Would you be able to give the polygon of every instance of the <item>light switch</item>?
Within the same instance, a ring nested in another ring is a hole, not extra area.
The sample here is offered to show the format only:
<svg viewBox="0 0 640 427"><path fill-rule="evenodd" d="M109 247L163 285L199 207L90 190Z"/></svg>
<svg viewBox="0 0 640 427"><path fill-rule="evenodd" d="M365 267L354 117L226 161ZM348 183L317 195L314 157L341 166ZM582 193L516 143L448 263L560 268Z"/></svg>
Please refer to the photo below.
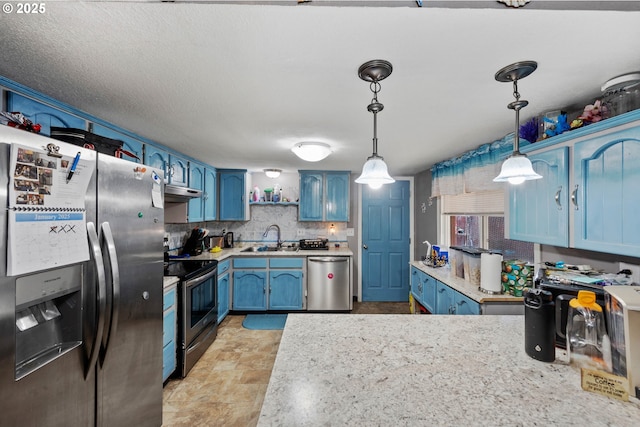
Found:
<svg viewBox="0 0 640 427"><path fill-rule="evenodd" d="M346 236L349 237L353 237L355 235L354 228L347 228L346 231Z"/></svg>

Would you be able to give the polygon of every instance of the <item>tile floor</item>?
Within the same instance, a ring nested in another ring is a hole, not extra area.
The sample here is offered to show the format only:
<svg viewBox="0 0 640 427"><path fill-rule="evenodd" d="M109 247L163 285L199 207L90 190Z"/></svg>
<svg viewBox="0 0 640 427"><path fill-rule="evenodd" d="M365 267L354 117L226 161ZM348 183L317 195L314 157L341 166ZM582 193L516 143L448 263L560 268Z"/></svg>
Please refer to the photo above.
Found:
<svg viewBox="0 0 640 427"><path fill-rule="evenodd" d="M256 426L282 334L281 330L249 330L242 327L243 315L229 315L221 324L215 341L184 380L170 379L163 389L163 427L217 426L250 427ZM359 303L355 302L352 314L409 314L409 303Z"/></svg>

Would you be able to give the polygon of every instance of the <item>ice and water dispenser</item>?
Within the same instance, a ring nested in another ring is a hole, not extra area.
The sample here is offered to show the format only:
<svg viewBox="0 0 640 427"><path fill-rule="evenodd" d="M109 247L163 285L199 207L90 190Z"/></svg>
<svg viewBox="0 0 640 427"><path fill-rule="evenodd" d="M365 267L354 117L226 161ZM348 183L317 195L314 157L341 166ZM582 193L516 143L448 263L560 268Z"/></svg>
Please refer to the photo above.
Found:
<svg viewBox="0 0 640 427"><path fill-rule="evenodd" d="M82 344L82 264L71 266L16 278L16 324L15 333L16 357L16 381L42 366Z"/></svg>

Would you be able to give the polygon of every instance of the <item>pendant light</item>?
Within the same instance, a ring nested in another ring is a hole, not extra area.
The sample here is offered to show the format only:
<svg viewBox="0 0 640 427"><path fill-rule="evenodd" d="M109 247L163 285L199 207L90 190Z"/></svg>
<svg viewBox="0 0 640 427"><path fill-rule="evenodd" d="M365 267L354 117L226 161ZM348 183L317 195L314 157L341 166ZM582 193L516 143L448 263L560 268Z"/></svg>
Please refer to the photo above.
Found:
<svg viewBox="0 0 640 427"><path fill-rule="evenodd" d="M520 95L518 91L517 84L518 80L528 76L537 69L537 62L533 61L522 61L507 66L498 71L495 76L496 80L502 82L513 82L513 88L515 100L508 105L508 108L515 111L515 130L513 150L512 154L502 165L500 175L493 179L494 182L502 182L506 181L512 184L520 184L527 180L533 180L543 178L534 171L530 160L523 154L519 150L519 111L528 105L528 101L524 100L520 100Z"/></svg>
<svg viewBox="0 0 640 427"><path fill-rule="evenodd" d="M370 82L370 88L374 95L373 99L367 108L369 112L372 112L374 117L373 124L373 154L367 160L363 167L362 174L354 181L359 184L367 184L374 189L380 188L384 184L388 184L396 181L388 174L387 166L384 161L383 157L379 156L377 152L377 113L383 110L384 105L378 102L377 95L381 87L379 82L389 76L392 71L392 64L385 60L372 60L365 63L359 67L358 74L361 79Z"/></svg>

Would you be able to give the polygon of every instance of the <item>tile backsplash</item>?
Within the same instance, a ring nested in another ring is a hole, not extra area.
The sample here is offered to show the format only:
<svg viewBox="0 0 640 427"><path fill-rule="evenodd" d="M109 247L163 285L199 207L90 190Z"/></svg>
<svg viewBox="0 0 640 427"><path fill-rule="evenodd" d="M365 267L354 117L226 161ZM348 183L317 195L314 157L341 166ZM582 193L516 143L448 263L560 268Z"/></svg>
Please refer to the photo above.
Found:
<svg viewBox="0 0 640 427"><path fill-rule="evenodd" d="M251 244L263 243L268 244L274 244L277 238L275 229L270 230L266 237L262 236L271 224L277 224L281 230L281 239L286 243L296 242L305 238L316 238L321 237L328 238L330 242L338 242L344 247L347 243L346 233L347 223L341 222L298 222L298 207L294 205L251 205L251 220L246 222L242 221L218 221L183 224L165 224L165 231L169 237L169 245L171 250L176 250L182 247L193 229L197 227L208 229L211 235L221 235L223 230L234 233L234 239L236 243ZM335 227L335 233L330 234L330 227L333 223Z"/></svg>

